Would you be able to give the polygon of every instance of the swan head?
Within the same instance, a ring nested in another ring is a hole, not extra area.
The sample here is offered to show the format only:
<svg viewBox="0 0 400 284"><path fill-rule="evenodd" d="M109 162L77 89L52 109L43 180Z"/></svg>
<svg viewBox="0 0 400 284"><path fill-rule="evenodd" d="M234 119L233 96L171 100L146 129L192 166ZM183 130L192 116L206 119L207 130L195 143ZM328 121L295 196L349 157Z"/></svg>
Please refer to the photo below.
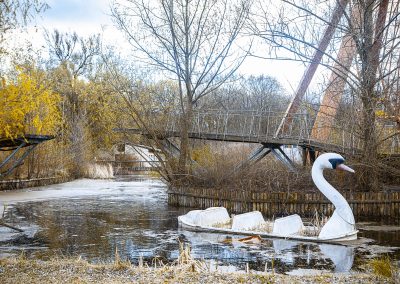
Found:
<svg viewBox="0 0 400 284"><path fill-rule="evenodd" d="M338 169L354 173L354 170L344 164L345 160L341 155L334 153L325 153L321 155L315 160L313 167L317 167L323 170L324 169Z"/></svg>

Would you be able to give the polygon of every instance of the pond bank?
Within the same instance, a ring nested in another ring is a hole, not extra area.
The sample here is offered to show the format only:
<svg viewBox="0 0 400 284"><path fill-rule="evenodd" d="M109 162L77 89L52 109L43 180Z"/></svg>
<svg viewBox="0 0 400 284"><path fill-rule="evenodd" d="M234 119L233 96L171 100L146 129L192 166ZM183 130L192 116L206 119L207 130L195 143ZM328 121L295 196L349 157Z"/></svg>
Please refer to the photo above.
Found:
<svg viewBox="0 0 400 284"><path fill-rule="evenodd" d="M201 265L201 262L191 260L173 265L152 264L152 266L142 265L136 266L124 261L115 261L114 263L102 264L93 264L81 259L52 259L47 261L33 260L27 259L23 257L17 258L9 258L0 260L0 282L3 283L383 283L391 279L380 278L370 273L356 273L336 274L320 272L318 274L306 276L296 276L281 274L270 272L255 272L250 270L248 273L242 272L230 272L210 271L210 268Z"/></svg>
<svg viewBox="0 0 400 284"><path fill-rule="evenodd" d="M35 187L44 186L55 184L57 184L67 182L72 180L75 178L62 176L60 177L52 177L40 178L26 179L10 180L6 180L0 181L0 191L2 191L20 189Z"/></svg>

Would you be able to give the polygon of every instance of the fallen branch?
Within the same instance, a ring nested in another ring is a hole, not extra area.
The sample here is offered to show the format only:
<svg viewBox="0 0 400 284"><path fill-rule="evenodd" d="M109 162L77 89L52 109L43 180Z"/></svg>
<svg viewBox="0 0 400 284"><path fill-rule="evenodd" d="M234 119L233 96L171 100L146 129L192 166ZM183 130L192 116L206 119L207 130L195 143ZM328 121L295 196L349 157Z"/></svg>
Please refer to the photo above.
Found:
<svg viewBox="0 0 400 284"><path fill-rule="evenodd" d="M0 226L2 226L10 228L19 232L24 232L22 229L9 225L3 222L0 222Z"/></svg>

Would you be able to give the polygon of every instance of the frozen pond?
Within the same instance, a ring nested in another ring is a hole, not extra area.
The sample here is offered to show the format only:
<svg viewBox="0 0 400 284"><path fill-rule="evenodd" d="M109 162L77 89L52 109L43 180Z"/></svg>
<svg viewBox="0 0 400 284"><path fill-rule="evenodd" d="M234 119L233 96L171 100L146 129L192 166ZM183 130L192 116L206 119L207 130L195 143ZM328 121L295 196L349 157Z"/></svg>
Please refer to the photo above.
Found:
<svg viewBox="0 0 400 284"><path fill-rule="evenodd" d="M274 268L278 271L294 273L314 269L341 272L356 270L369 258L387 254L396 260L400 260L400 227L398 221L374 222L364 222L358 219L359 239L347 246L309 243L272 239L265 239L259 244L248 245L238 242L236 237L219 234L197 233L177 229L177 216L185 213L191 209L171 207L167 203L166 185L158 180L144 177L135 179L131 177L112 180L92 180L84 179L58 185L52 185L33 190L6 192L0 192L0 201L7 205L4 218L6 222L25 230L26 234L18 237L9 229L0 226L0 257L21 253L22 249L29 257L46 258L54 255L61 256L81 256L92 261L112 261L117 247L118 253L136 263L140 257L150 263L155 257L165 262L176 260L178 253L179 241L190 244L192 248L192 256L205 259L214 267L227 270L243 270L248 263L250 269L261 270Z"/></svg>

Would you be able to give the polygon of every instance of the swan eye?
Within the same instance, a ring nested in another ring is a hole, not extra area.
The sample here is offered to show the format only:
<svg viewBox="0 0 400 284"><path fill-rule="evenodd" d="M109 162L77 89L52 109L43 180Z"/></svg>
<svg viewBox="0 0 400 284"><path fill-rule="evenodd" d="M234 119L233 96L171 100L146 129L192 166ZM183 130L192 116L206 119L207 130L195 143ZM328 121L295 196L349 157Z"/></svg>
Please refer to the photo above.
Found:
<svg viewBox="0 0 400 284"><path fill-rule="evenodd" d="M333 159L329 159L330 164L331 162L332 168L332 169L336 169L337 166L344 163L344 159L338 158L331 158Z"/></svg>

